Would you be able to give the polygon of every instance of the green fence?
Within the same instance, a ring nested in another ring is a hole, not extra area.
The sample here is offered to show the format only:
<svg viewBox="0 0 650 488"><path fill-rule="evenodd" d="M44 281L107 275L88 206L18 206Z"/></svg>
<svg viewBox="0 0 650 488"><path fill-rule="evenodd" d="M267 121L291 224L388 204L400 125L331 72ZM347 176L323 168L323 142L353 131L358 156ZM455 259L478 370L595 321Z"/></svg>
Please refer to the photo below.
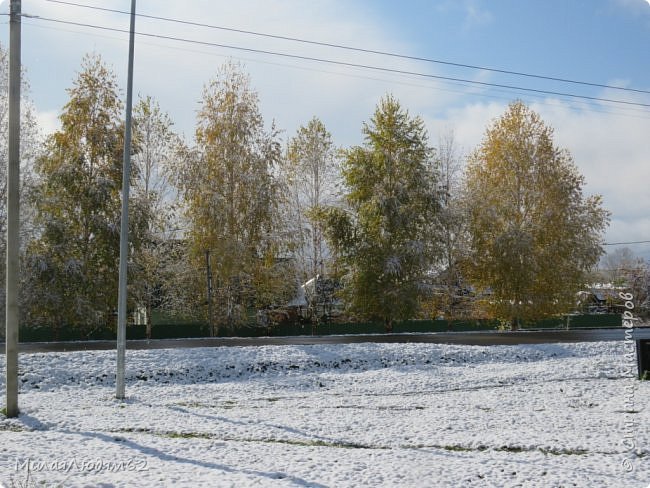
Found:
<svg viewBox="0 0 650 488"><path fill-rule="evenodd" d="M269 327L250 326L233 329L220 328L218 337L248 337L316 335L372 334L380 334L385 332L383 324L375 323L327 323L315 325L309 324L288 323ZM486 331L499 329L499 322L495 320L473 320L457 321L435 320L413 320L394 323L393 333L410 333ZM522 325L522 329L556 329L573 328L601 328L622 327L621 314L600 314L598 315L574 315L542 320ZM42 327L35 328L21 327L19 334L20 342L35 342L87 340L116 340L115 331L110 329L99 329L82 334L77 328L62 328L56 334L53 329ZM151 339L160 339L208 337L210 333L207 324L191 322L177 323L167 320L162 323L153 323ZM146 339L145 325L129 325L127 329L127 339Z"/></svg>

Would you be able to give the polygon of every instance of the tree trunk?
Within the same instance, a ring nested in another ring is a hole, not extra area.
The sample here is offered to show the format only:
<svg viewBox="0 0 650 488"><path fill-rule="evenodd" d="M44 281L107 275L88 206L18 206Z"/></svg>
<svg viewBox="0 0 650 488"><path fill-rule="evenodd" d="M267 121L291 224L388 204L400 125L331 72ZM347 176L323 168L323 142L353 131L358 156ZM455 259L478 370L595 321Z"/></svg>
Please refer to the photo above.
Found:
<svg viewBox="0 0 650 488"><path fill-rule="evenodd" d="M152 327L151 311L152 309L151 304L151 300L147 298L146 313L145 321L146 325L145 328L146 339L151 339Z"/></svg>
<svg viewBox="0 0 650 488"><path fill-rule="evenodd" d="M393 319L391 318L386 318L384 319L385 327L385 332L388 333L392 333L393 331Z"/></svg>
<svg viewBox="0 0 650 488"><path fill-rule="evenodd" d="M518 317L515 317L511 319L511 330L514 331L518 330L520 326L520 322Z"/></svg>
<svg viewBox="0 0 650 488"><path fill-rule="evenodd" d="M56 321L52 327L52 337L54 342L58 342L60 340L60 336L61 324L57 322Z"/></svg>

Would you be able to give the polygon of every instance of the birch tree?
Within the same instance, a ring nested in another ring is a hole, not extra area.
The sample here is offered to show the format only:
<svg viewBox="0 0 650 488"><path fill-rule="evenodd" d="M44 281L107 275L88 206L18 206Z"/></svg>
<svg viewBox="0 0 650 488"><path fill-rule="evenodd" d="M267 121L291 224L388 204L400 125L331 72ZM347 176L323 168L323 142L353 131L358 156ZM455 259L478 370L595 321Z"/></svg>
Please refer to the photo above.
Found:
<svg viewBox="0 0 650 488"><path fill-rule="evenodd" d="M173 123L168 114L162 111L158 103L149 96L140 99L134 109L134 137L138 150L133 159L139 170L134 187L134 197L146 211L147 220L145 224L144 233L141 237L142 244L139 252L134 257L136 276L130 286L130 291L139 308L144 309L147 338L151 336L152 312L155 304L158 308L165 308L165 301L173 299L172 294L176 293L176 270L172 270L173 263L178 257L178 247L175 241L179 224L176 212L176 190L170 180L172 168L176 159L184 153L182 139L173 131Z"/></svg>
<svg viewBox="0 0 650 488"><path fill-rule="evenodd" d="M290 186L293 205L296 211L299 235L302 242L298 252L301 258L302 282L319 275L325 277L327 261L329 257L324 235L322 223L314 217L314 211L320 207L331 205L334 201L338 175L336 151L331 135L320 120L314 116L306 126L301 126L294 137L288 142L288 161L286 177Z"/></svg>
<svg viewBox="0 0 650 488"><path fill-rule="evenodd" d="M469 225L473 254L469 271L476 286L491 293L487 305L493 315L509 322L514 330L523 320L540 318L569 311L575 306L575 296L584 284L587 271L597 264L602 252L602 236L608 222L609 214L603 207L600 195L588 196L583 195L584 178L579 172L569 152L556 147L553 142L553 130L543 122L539 115L520 102L513 102L500 118L489 126L482 142L469 159L466 187L466 197L469 208Z"/></svg>
<svg viewBox="0 0 650 488"><path fill-rule="evenodd" d="M43 153L36 162L37 181L32 195L39 235L29 246L27 263L32 281L33 298L30 317L33 321L49 324L57 330L64 326L76 326L86 333L95 328L112 325L117 296L123 141L122 107L114 75L98 56L85 56L81 71L68 92L70 97L60 116L61 129L47 139ZM139 246L138 236L142 235L143 213L135 203L131 207L132 247L136 252Z"/></svg>
<svg viewBox="0 0 650 488"><path fill-rule="evenodd" d="M462 187L462 166L460 157L453 132L448 132L440 138L437 150L437 158L440 170L441 207L437 217L439 227L440 245L441 251L437 284L439 288L436 294L436 303L439 311L449 320L466 315L470 312L471 306L462 294L465 285L462 267L467 255L468 240L466 215L461 191Z"/></svg>
<svg viewBox="0 0 650 488"><path fill-rule="evenodd" d="M36 120L35 109L29 97L29 83L24 69L21 78L20 151L21 160L20 165L21 179L20 196L21 200L20 219L21 246L24 246L33 233L33 209L26 197L33 182L33 166L41 141L41 136ZM6 174L8 159L9 78L9 52L0 43L0 255L5 257L6 249L6 223L7 181ZM5 262L3 258L0 262L0 314L4 321L5 293ZM21 301L25 300L28 291L21 285ZM4 327L0 333L4 335Z"/></svg>
<svg viewBox="0 0 650 488"><path fill-rule="evenodd" d="M288 253L283 244L284 237L278 210L284 194L275 173L281 157L281 150L275 129L265 130L256 92L251 89L249 80L238 65L227 63L219 72L216 77L205 86L197 120L195 152L176 171L190 229L188 235L197 269L201 268L208 252L214 287L215 324L229 326L246 322L252 310L285 300L295 289L295 279L287 274L285 267Z"/></svg>

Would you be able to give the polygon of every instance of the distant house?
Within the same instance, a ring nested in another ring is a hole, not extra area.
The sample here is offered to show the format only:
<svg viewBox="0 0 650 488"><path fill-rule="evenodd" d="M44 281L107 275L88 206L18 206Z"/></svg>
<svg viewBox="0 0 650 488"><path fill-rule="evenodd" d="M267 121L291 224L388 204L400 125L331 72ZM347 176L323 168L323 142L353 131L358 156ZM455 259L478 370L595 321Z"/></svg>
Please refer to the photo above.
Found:
<svg viewBox="0 0 650 488"><path fill-rule="evenodd" d="M283 305L266 308L258 311L257 318L258 325L267 326L285 323L308 322L314 324L320 322L326 322L341 317L343 313L343 302L335 295L341 284L336 280L324 278L318 275L298 287L295 296L289 301Z"/></svg>
<svg viewBox="0 0 650 488"><path fill-rule="evenodd" d="M626 288L621 286L617 286L610 283L596 283L590 285L584 290L578 292L578 306L583 312L596 314L615 313L619 313L622 311L623 303L618 293L624 292Z"/></svg>

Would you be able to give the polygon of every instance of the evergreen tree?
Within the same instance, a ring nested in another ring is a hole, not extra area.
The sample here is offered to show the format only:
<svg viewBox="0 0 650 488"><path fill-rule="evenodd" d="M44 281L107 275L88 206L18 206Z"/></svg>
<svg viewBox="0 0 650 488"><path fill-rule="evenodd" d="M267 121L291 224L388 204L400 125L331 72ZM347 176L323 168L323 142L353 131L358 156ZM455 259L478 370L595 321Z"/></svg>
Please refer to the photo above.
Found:
<svg viewBox="0 0 650 488"><path fill-rule="evenodd" d="M435 219L439 206L436 170L433 151L428 144L423 122L419 117L412 117L390 96L381 100L369 124L364 124L365 145L347 150L342 167L342 177L346 187L345 208L326 208L319 213L326 224L327 234L344 272L344 296L351 312L362 318L383 320L387 331L391 332L394 320L414 317L424 289L424 280L438 254Z"/></svg>
<svg viewBox="0 0 650 488"><path fill-rule="evenodd" d="M483 141L470 158L467 174L466 191L473 256L468 271L473 282L481 289L491 291L487 306L494 316L510 322L512 328L517 328L522 320L533 319L569 311L575 306L576 294L584 285L586 272L597 263L602 253L602 234L608 222L608 212L601 207L601 196L584 197L583 192L584 178L578 171L568 151L556 148L553 143L553 132L538 115L521 102L511 103L505 114L488 128Z"/></svg>

